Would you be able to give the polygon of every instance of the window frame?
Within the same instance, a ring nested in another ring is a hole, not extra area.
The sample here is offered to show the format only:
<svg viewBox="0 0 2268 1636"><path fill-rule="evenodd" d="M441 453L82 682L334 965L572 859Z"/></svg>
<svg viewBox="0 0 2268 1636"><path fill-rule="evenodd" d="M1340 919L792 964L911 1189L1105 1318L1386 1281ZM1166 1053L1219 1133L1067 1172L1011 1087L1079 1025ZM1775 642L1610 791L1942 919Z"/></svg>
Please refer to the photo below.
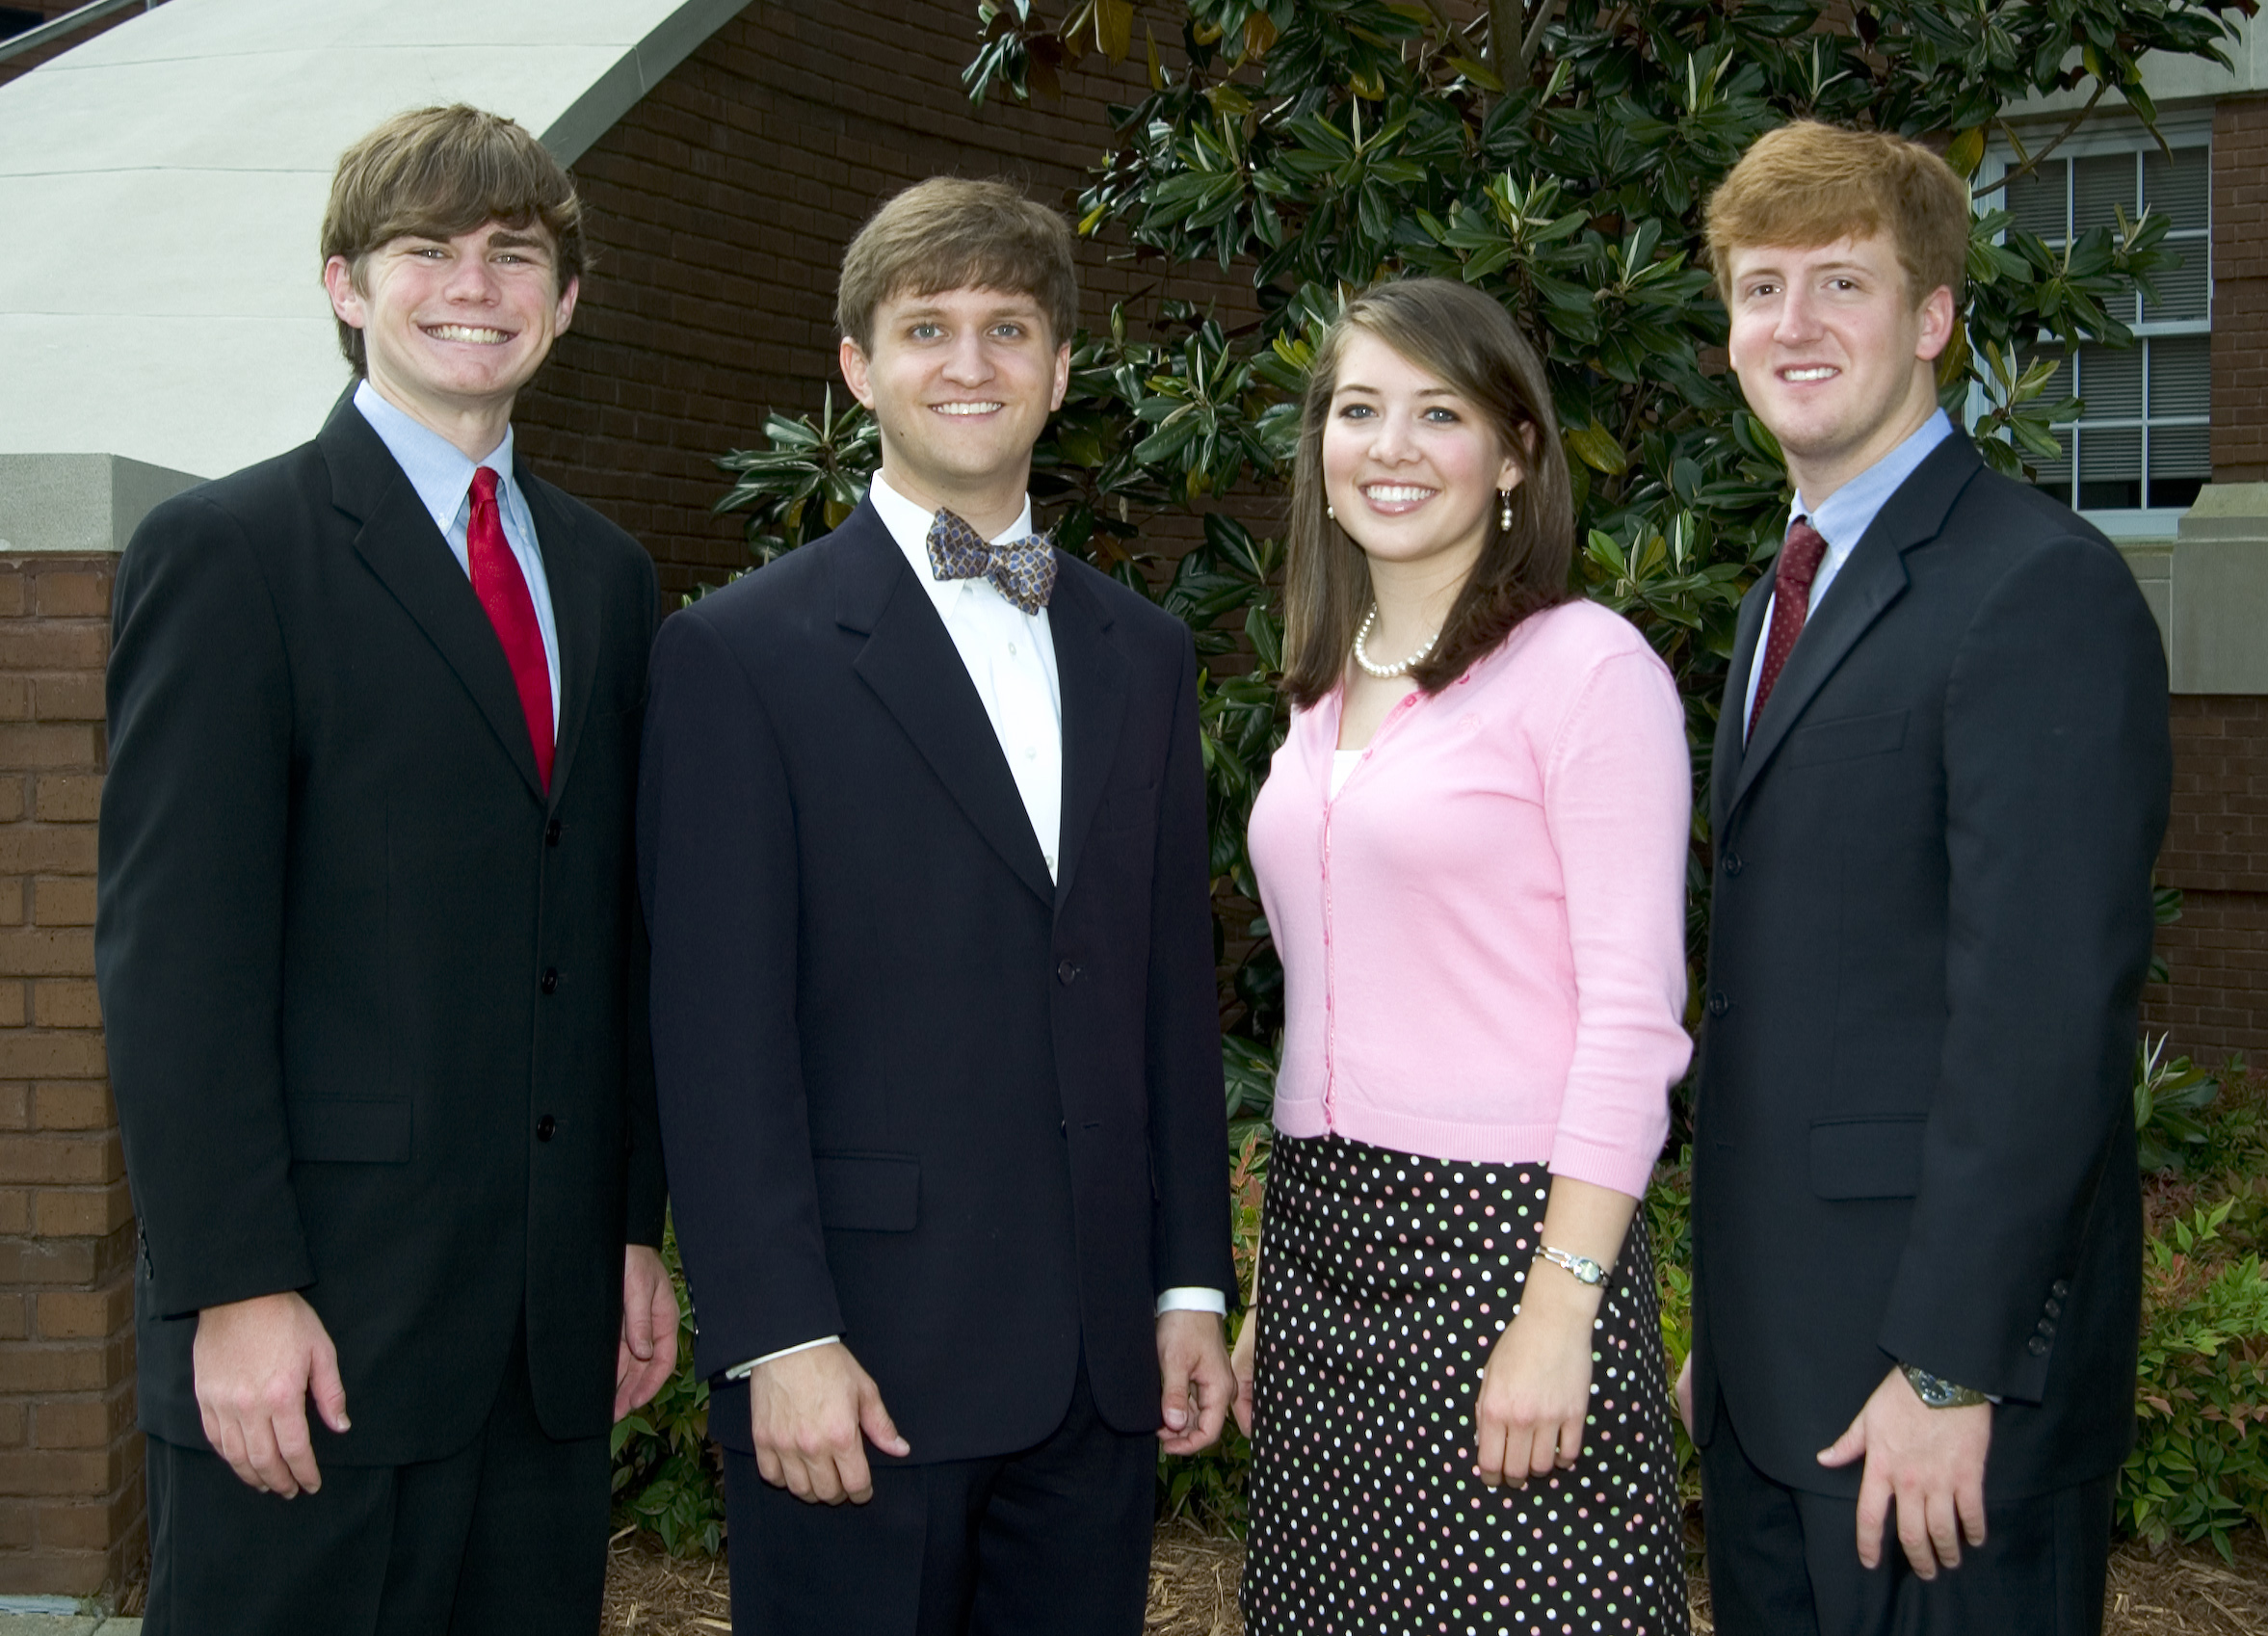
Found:
<svg viewBox="0 0 2268 1636"><path fill-rule="evenodd" d="M2212 335L2216 287L2212 258L2212 108L2162 110L2156 124L2170 148L2202 148L2206 155L2205 221L2202 228L2180 230L2170 242L2182 248L2186 258L2193 244L2205 257L2205 316L2201 319L2148 319L2128 324L2138 342L2164 336ZM2052 160L2076 160L2115 154L2135 154L2138 172L2142 156L2158 145L2137 117L2114 112L2093 119L2053 149ZM2139 541L2174 539L2186 507L2090 509L2077 514L2111 538ZM2150 348L2143 347L2141 370L2144 410L2129 424L2140 429L2142 468L2147 485L2150 425L2211 428L2210 398L2204 416L2148 416ZM2002 137L1994 136L1978 170L1977 185L1990 188L2018 165L2015 153ZM2053 138L2062 122L2018 123L2017 132L2030 152ZM2007 207L2004 188L1979 198L1980 210ZM1971 415L1980 416L1989 409L1980 392L1971 391ZM2130 423L2124 417L2105 423L2104 429L2123 429ZM2084 413L2074 425L2083 432L2092 424ZM2074 467L2073 500L2079 473Z"/></svg>

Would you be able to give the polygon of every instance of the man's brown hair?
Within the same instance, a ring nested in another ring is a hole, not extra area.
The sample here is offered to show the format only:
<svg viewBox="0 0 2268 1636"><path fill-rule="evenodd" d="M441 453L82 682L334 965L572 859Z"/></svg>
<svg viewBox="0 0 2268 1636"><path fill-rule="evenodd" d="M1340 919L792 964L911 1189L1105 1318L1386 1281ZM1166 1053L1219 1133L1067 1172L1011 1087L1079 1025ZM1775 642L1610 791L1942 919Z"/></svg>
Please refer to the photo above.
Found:
<svg viewBox="0 0 2268 1636"><path fill-rule="evenodd" d="M345 151L335 172L322 229L322 259L345 258L357 290L363 290L366 256L397 238L409 235L446 239L494 221L519 231L540 224L554 242L556 289L563 293L586 267L580 205L572 181L552 155L516 121L462 104L413 110L391 118ZM367 372L363 331L339 320L340 348L358 376Z"/></svg>
<svg viewBox="0 0 2268 1636"><path fill-rule="evenodd" d="M1511 526L1503 526L1494 498L1487 508L1487 539L1430 654L1409 673L1426 694L1437 693L1499 646L1526 616L1568 599L1574 525L1571 486L1543 365L1507 311L1493 299L1454 278L1419 277L1373 286L1351 302L1319 345L1303 402L1287 536L1285 692L1302 708L1313 706L1341 683L1355 635L1373 599L1368 562L1360 547L1329 514L1321 448L1345 347L1356 332L1366 332L1453 390L1488 427L1523 473L1510 499Z"/></svg>
<svg viewBox="0 0 2268 1636"><path fill-rule="evenodd" d="M1968 190L1943 160L1926 147L1889 133L1858 131L1805 119L1767 133L1753 145L1707 201L1704 227L1709 254L1722 297L1730 303L1732 260L1740 250L1768 246L1808 249L1886 232L1908 276L1911 303L1917 308L1938 286L1950 289L1957 311L1963 299L1971 215Z"/></svg>
<svg viewBox="0 0 2268 1636"><path fill-rule="evenodd" d="M1030 296L1049 322L1051 346L1068 342L1076 326L1078 297L1070 228L1059 213L1030 199L1012 182L939 176L913 185L893 196L872 215L849 245L842 263L836 306L836 327L865 354L873 353L873 315L883 302L902 296L926 296L962 288L989 289Z"/></svg>

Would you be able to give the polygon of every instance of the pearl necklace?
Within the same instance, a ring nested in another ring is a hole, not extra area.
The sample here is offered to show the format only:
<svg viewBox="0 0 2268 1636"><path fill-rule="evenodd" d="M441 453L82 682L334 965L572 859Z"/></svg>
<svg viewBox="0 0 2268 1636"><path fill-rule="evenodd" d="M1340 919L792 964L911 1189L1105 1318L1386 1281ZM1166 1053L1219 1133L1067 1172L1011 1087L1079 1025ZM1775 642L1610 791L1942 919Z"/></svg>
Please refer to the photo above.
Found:
<svg viewBox="0 0 2268 1636"><path fill-rule="evenodd" d="M1367 653L1366 640L1373 630L1380 614L1375 600L1353 640L1353 655L1359 668L1369 675L1384 680L1398 679L1428 657L1441 634L1438 630L1416 649L1398 662L1383 666L1372 661Z"/></svg>

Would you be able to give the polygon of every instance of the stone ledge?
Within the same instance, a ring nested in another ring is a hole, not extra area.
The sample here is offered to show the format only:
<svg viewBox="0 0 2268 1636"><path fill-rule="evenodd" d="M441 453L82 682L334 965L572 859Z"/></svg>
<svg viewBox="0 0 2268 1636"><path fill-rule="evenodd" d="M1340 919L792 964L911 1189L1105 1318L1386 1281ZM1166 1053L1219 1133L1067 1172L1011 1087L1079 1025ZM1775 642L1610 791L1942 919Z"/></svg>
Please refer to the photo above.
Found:
<svg viewBox="0 0 2268 1636"><path fill-rule="evenodd" d="M110 454L0 454L0 553L110 555L122 551L139 522L163 500L204 480L193 475Z"/></svg>

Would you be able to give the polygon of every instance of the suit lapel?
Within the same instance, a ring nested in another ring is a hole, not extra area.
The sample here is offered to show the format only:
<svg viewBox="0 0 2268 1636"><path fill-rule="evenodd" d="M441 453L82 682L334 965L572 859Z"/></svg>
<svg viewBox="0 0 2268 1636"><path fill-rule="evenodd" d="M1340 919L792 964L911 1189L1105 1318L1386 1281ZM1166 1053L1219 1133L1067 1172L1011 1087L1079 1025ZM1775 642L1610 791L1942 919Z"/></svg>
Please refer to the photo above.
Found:
<svg viewBox="0 0 2268 1636"><path fill-rule="evenodd" d="M969 821L1033 893L1051 906L1057 894L1022 800L973 682L938 614L870 503L864 501L831 538L830 571L835 585L837 624L865 637L852 667L888 710Z"/></svg>
<svg viewBox="0 0 2268 1636"><path fill-rule="evenodd" d="M589 716L603 620L597 576L590 565L587 545L553 489L532 477L523 462L515 461L515 480L528 502L543 562L559 648L561 693L551 792L554 801L568 780L574 753Z"/></svg>
<svg viewBox="0 0 2268 1636"><path fill-rule="evenodd" d="M1721 835L1729 813L1732 795L1745 757L1746 736L1743 725L1747 710L1747 683L1761 641L1764 614L1771 600L1771 577L1768 573L1745 597L1738 614L1734 649L1721 704L1711 762L1711 834Z"/></svg>
<svg viewBox="0 0 2268 1636"><path fill-rule="evenodd" d="M1062 700L1063 778L1056 903L1066 902L1115 756L1125 706L1126 662L1112 633L1108 609L1068 560L1061 562L1048 615Z"/></svg>
<svg viewBox="0 0 2268 1636"><path fill-rule="evenodd" d="M519 699L503 648L468 580L411 486L377 434L345 399L317 438L331 474L334 505L360 524L354 542L358 554L453 669L539 803L545 798Z"/></svg>
<svg viewBox="0 0 2268 1636"><path fill-rule="evenodd" d="M1910 582L1904 553L1938 536L1954 501L1982 463L1972 444L1958 434L1942 442L1887 500L1833 582L1818 610L1807 620L1743 751L1725 816L1739 805L1810 702L1863 634Z"/></svg>

